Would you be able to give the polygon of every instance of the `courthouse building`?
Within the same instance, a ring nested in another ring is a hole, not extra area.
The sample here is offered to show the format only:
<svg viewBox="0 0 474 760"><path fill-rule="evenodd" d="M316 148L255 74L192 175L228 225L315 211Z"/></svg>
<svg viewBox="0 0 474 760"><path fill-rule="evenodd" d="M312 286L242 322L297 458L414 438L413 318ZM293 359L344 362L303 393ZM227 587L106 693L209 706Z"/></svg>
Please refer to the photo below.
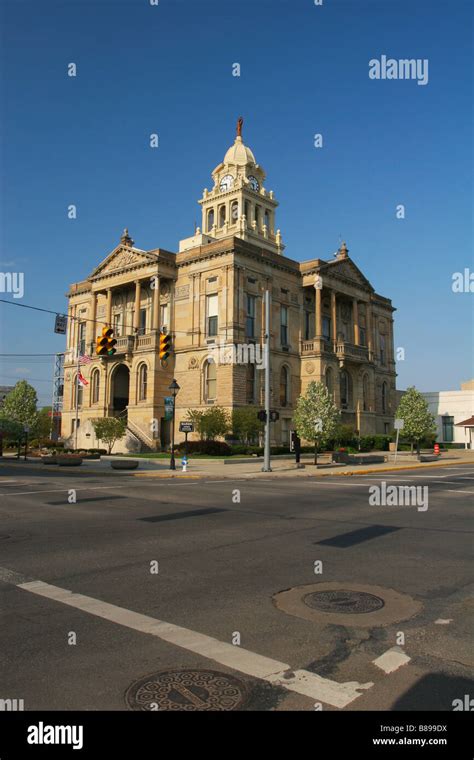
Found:
<svg viewBox="0 0 474 760"><path fill-rule="evenodd" d="M85 280L70 286L68 327L62 422L63 439L74 440L77 404L78 414L77 438L79 447L97 446L90 419L118 414L127 418L127 435L114 450L148 450L166 446L170 439L170 423L165 419L164 400L173 377L180 386L176 401L176 422L184 420L190 408L262 406L264 373L259 362L264 338L264 290L271 290L271 406L279 412L280 420L272 425L272 442L279 444L288 443L295 403L310 381L324 381L339 406L343 423L352 425L361 435L391 432L396 403L392 302L378 293L353 261L344 242L334 256L299 261L286 255L283 239L276 222L277 201L273 191L266 188L266 173L242 139L240 119L235 140L213 172L211 190L205 189L201 198L202 224L191 237L180 241L177 253L158 248L146 251L136 247L126 229L117 245ZM95 340L103 324L112 325L117 341L115 356L101 358L95 354ZM173 349L168 361L161 363L158 352L160 329L172 335ZM77 351L93 358L79 369L87 384L76 395ZM237 345L233 358L224 349Z"/></svg>

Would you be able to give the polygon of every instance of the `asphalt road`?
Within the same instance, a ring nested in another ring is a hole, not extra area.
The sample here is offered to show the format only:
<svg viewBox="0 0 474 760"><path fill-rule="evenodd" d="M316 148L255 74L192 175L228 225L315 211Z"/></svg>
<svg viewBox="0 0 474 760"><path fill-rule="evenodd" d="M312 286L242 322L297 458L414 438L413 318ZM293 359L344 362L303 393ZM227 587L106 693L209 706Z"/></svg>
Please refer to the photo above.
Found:
<svg viewBox="0 0 474 760"><path fill-rule="evenodd" d="M153 709L208 709L211 690L218 705L250 710L453 710L453 701L473 693L472 670L472 517L474 501L474 467L467 465L351 477L232 480L159 480L76 475L41 471L27 464L2 465L0 483L0 641L1 699L23 699L25 710L125 710L143 698L143 689L125 696L132 684L160 671L199 671L175 687L153 692ZM384 481L387 486L427 486L428 504L389 506L371 504L369 488ZM202 671L218 672L230 678L230 698L224 703L218 687L206 690L199 679ZM330 612L313 609L302 601L307 594L324 588L330 583L324 602L339 605ZM348 611L349 602L365 603L367 592L383 606L372 612ZM360 596L344 598L348 590Z"/></svg>

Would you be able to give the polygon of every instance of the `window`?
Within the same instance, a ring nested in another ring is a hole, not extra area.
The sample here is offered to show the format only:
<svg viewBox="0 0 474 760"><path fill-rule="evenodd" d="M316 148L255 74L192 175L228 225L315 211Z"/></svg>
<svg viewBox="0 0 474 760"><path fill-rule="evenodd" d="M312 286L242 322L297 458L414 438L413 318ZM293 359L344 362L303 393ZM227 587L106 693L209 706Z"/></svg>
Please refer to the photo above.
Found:
<svg viewBox="0 0 474 760"><path fill-rule="evenodd" d="M139 316L139 335L143 335L146 331L146 326L147 310L145 309L140 309Z"/></svg>
<svg viewBox="0 0 474 760"><path fill-rule="evenodd" d="M245 201L244 206L244 212L246 219L247 223L250 223L250 205L248 201Z"/></svg>
<svg viewBox="0 0 474 760"><path fill-rule="evenodd" d="M331 319L327 316L323 316L322 319L322 330L323 336L325 340L330 340L331 336Z"/></svg>
<svg viewBox="0 0 474 760"><path fill-rule="evenodd" d="M207 231L210 232L212 231L212 228L214 224L214 211L215 210L211 209L208 211L207 220Z"/></svg>
<svg viewBox="0 0 474 760"><path fill-rule="evenodd" d="M233 201L231 204L231 224L233 224L237 223L238 219L239 213L238 201Z"/></svg>
<svg viewBox="0 0 474 760"><path fill-rule="evenodd" d="M246 403L252 405L255 401L256 374L256 365L252 363L246 366Z"/></svg>
<svg viewBox="0 0 474 760"><path fill-rule="evenodd" d="M113 314L113 327L115 338L121 336L123 331L123 316L122 312Z"/></svg>
<svg viewBox="0 0 474 760"><path fill-rule="evenodd" d="M260 225L260 206L256 205L255 208L255 218L256 228L258 229Z"/></svg>
<svg viewBox="0 0 474 760"><path fill-rule="evenodd" d="M283 366L280 371L280 406L285 408L288 404L289 394L289 374L287 366Z"/></svg>
<svg viewBox="0 0 474 760"><path fill-rule="evenodd" d="M361 346L367 346L366 337L366 329L364 328L359 326L359 342Z"/></svg>
<svg viewBox="0 0 474 760"><path fill-rule="evenodd" d="M219 227L223 227L226 220L226 212L225 207L223 204L219 209Z"/></svg>
<svg viewBox="0 0 474 760"><path fill-rule="evenodd" d="M387 383L383 381L381 389L381 403L382 413L386 413L387 409Z"/></svg>
<svg viewBox="0 0 474 760"><path fill-rule="evenodd" d="M142 401L146 400L147 394L147 367L145 364L141 364L139 368L138 377L138 401Z"/></svg>
<svg viewBox="0 0 474 760"><path fill-rule="evenodd" d="M288 418L281 418L281 445L288 446L290 442L290 433L289 429L290 421Z"/></svg>
<svg viewBox="0 0 474 760"><path fill-rule="evenodd" d="M382 365L386 365L386 350L385 337L384 335L380 335L380 361Z"/></svg>
<svg viewBox="0 0 474 760"><path fill-rule="evenodd" d="M352 405L352 383L351 378L349 374L345 369L340 374L340 387L341 409L349 409Z"/></svg>
<svg viewBox="0 0 474 760"><path fill-rule="evenodd" d="M71 424L71 431L72 435L75 431L76 427L76 418L73 418ZM79 429L80 425L80 420L78 417L77 422L77 429Z"/></svg>
<svg viewBox="0 0 474 760"><path fill-rule="evenodd" d="M73 409L77 408L75 407L81 408L83 404L83 388L82 384L78 381L77 374L74 378L73 393Z"/></svg>
<svg viewBox="0 0 474 760"><path fill-rule="evenodd" d="M305 340L309 340L312 335L311 325L312 323L312 316L311 312L305 310L304 315L304 338Z"/></svg>
<svg viewBox="0 0 474 760"><path fill-rule="evenodd" d="M205 400L209 402L216 400L217 388L217 371L215 362L211 359L206 362L205 367Z"/></svg>
<svg viewBox="0 0 474 760"><path fill-rule="evenodd" d="M288 307L282 305L280 308L280 341L282 346L288 346Z"/></svg>
<svg viewBox="0 0 474 760"><path fill-rule="evenodd" d="M454 429L453 431L454 423L454 416L444 415L442 418L442 441L448 443L453 442L454 438Z"/></svg>
<svg viewBox="0 0 474 760"><path fill-rule="evenodd" d="M165 304L160 307L160 327L165 333L168 332L169 324L168 317L168 313L169 305Z"/></svg>
<svg viewBox="0 0 474 760"><path fill-rule="evenodd" d="M255 337L255 323L256 301L256 297L252 295L247 295L247 306L246 329L246 336L251 338Z"/></svg>
<svg viewBox="0 0 474 760"><path fill-rule="evenodd" d="M327 390L331 398L333 398L334 394L333 371L329 366L326 370L325 375L325 381Z"/></svg>
<svg viewBox="0 0 474 760"><path fill-rule="evenodd" d="M80 354L83 355L86 349L86 323L82 321L79 325L78 344Z"/></svg>
<svg viewBox="0 0 474 760"><path fill-rule="evenodd" d="M268 231L270 232L270 216L268 210L265 210L264 217L264 223L266 226Z"/></svg>
<svg viewBox="0 0 474 760"><path fill-rule="evenodd" d="M207 296L207 337L213 337L217 336L218 332L218 294Z"/></svg>
<svg viewBox="0 0 474 760"><path fill-rule="evenodd" d="M92 374L91 379L91 404L97 404L99 401L100 381L100 377L99 370L95 369Z"/></svg>
<svg viewBox="0 0 474 760"><path fill-rule="evenodd" d="M366 373L363 377L362 387L363 397L363 411L369 411L369 378Z"/></svg>

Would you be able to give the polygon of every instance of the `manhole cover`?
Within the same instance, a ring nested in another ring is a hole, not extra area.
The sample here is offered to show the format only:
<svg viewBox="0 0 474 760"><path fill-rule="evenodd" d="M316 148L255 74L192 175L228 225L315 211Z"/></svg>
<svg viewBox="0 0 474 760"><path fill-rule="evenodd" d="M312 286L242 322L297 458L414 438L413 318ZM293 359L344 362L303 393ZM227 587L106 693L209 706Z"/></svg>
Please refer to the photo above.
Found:
<svg viewBox="0 0 474 760"><path fill-rule="evenodd" d="M230 675L213 671L203 670L178 670L157 672L141 679L130 686L125 695L125 700L130 709L146 711L230 711L240 709L248 696L246 685L241 681Z"/></svg>
<svg viewBox="0 0 474 760"><path fill-rule="evenodd" d="M379 597L365 592L344 590L329 590L310 593L303 598L306 605L314 609L329 613L338 613L355 614L370 613L381 609L384 605L384 601Z"/></svg>

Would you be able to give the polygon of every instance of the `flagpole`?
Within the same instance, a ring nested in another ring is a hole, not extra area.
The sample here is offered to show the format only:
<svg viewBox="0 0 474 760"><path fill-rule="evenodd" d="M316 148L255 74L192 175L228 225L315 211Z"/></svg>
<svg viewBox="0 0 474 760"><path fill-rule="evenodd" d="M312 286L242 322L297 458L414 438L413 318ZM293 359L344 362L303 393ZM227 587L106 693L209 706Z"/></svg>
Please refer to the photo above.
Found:
<svg viewBox="0 0 474 760"><path fill-rule="evenodd" d="M77 354L76 384L75 413L75 438L74 447L77 452L78 430L79 406L78 401L79 382L80 362L80 352L79 348L80 332L80 324L78 321L77 326L78 331L77 340L77 344L76 348Z"/></svg>

